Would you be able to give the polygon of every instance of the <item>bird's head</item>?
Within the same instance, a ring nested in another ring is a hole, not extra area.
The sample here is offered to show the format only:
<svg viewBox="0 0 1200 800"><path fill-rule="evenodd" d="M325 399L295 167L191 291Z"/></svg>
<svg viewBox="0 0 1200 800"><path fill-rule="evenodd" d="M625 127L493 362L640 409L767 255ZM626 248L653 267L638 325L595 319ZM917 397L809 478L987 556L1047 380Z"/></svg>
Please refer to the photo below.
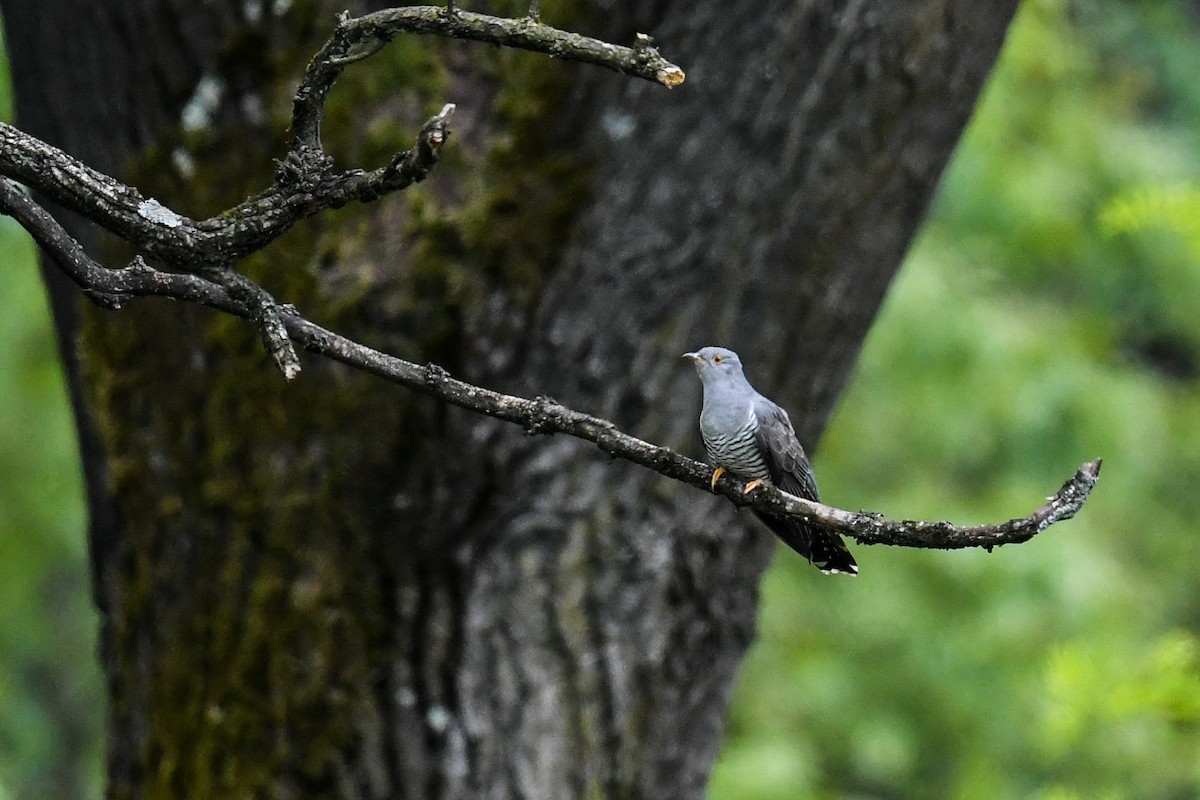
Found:
<svg viewBox="0 0 1200 800"><path fill-rule="evenodd" d="M707 346L698 351L684 354L683 357L692 360L702 381L706 383L710 381L718 381L724 379L743 379L742 365L737 354L729 349L713 346Z"/></svg>

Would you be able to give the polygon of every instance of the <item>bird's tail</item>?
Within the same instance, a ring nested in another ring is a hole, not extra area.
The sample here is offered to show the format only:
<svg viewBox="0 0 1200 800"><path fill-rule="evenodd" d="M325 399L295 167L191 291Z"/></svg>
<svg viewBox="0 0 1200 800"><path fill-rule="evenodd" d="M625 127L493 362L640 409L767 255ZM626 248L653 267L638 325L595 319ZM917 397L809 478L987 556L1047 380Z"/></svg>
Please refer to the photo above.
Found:
<svg viewBox="0 0 1200 800"><path fill-rule="evenodd" d="M803 556L824 573L829 574L857 575L858 567L851 553L839 535L815 528L797 520L775 518L759 515L767 525L784 543Z"/></svg>

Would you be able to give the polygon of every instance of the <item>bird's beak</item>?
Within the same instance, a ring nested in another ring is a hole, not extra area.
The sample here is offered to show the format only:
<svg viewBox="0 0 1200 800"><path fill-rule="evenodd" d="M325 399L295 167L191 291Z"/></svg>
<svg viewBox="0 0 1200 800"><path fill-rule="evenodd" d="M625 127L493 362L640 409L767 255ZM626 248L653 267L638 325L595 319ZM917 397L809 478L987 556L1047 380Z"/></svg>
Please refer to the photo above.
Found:
<svg viewBox="0 0 1200 800"><path fill-rule="evenodd" d="M690 352L682 355L682 358L690 359L694 362L700 362L700 355L696 352Z"/></svg>

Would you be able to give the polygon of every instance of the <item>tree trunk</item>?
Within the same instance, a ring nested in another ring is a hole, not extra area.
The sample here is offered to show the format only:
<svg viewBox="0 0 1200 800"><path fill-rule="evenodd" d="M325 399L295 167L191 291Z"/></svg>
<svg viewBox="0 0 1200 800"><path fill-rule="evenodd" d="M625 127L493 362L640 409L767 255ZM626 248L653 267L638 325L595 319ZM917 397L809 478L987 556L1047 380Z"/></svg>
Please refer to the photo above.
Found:
<svg viewBox="0 0 1200 800"><path fill-rule="evenodd" d="M108 688L110 797L702 797L736 670L753 635L757 585L774 544L749 515L566 438L535 437L314 359L290 386L271 368L249 326L206 310L146 300L114 313L83 307L72 288L54 284L56 314L79 415L92 511L92 551ZM648 439L697 453L698 382L679 354L715 342L738 349L756 386L788 407L805 444L814 445L1001 43L1016 0L983 6L961 0L647 4L627 1L546 9L546 21L625 43L646 30L689 76L674 92L604 72L477 45L409 39L352 68L334 92L325 134L340 165L373 167L410 142L422 119L446 101L459 103L452 153L417 191L306 223L242 266L278 297L339 332L495 389L552 396ZM282 146L294 84L345 3L3 1L21 126L193 217L215 212L267 184ZM72 231L95 249L99 238L74 223ZM107 245L110 264L129 255Z"/></svg>

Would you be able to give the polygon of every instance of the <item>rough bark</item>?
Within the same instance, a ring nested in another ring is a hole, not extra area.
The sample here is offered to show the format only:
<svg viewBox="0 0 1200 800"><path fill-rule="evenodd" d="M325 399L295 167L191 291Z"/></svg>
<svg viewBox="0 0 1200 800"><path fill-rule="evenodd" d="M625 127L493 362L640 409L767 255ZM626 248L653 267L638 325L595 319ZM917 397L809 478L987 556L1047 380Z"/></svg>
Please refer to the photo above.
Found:
<svg viewBox="0 0 1200 800"><path fill-rule="evenodd" d="M321 362L286 386L239 322L169 305L78 315L69 293L55 304L68 358L85 434L98 599L104 614L103 657L110 688L110 796L561 797L700 797L718 743L731 682L753 631L756 585L771 551L771 536L720 504L566 439L527 438L499 422L444 407ZM325 133L341 159L363 162L393 152L442 101L458 102L459 155L417 193L302 224L250 265L254 278L339 331L419 361L436 361L475 382L526 395L546 393L668 447L693 441L699 391L677 354L716 341L742 351L758 386L789 406L803 441L814 444L996 54L1015 3L856 1L841 3L602 4L578 9L571 26L621 42L650 31L688 72L688 86L670 93L599 72L470 45L397 42L394 54L336 91ZM193 216L231 204L264 182L284 139L290 92L339 8L299 2L283 16L244 17L245 3L3 1L21 126ZM205 128L180 125L180 111L204 75L217 76L226 92Z"/></svg>

